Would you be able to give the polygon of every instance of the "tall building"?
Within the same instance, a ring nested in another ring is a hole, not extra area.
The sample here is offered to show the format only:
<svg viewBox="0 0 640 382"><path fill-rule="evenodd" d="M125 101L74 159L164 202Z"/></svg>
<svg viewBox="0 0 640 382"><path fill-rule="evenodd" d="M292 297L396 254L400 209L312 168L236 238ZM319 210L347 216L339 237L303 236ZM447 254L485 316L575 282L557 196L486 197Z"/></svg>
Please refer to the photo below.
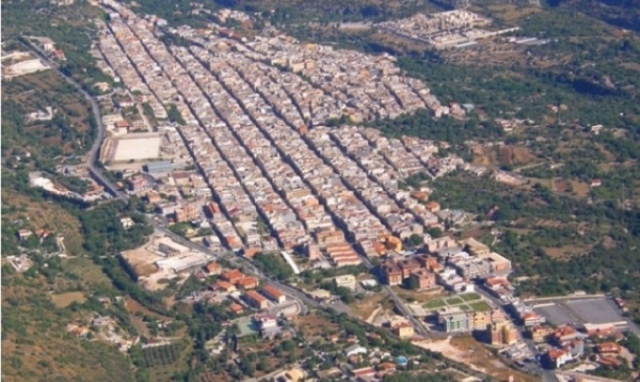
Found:
<svg viewBox="0 0 640 382"><path fill-rule="evenodd" d="M492 323L488 329L491 345L500 345L504 344L509 345L516 343L518 339L517 329L512 325L510 321L505 321L501 322Z"/></svg>
<svg viewBox="0 0 640 382"><path fill-rule="evenodd" d="M444 308L438 311L437 315L439 324L444 328L446 333L457 332L467 332L471 331L471 320L468 314L457 307L451 307L449 308Z"/></svg>

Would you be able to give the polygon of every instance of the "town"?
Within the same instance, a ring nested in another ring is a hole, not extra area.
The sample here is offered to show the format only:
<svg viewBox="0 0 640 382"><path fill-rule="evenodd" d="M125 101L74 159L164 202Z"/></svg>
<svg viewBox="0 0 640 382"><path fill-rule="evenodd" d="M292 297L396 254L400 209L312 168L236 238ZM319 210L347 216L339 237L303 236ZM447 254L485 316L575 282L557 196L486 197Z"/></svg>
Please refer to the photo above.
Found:
<svg viewBox="0 0 640 382"><path fill-rule="evenodd" d="M309 354L273 368L264 366L261 378L288 381L310 380L309 371L361 381L380 381L399 370L418 370L427 354L437 353L467 367L446 365L462 380L479 380L478 372L506 380L525 380L532 375L545 381L589 380L586 372L602 368L622 368L636 363L629 333L640 334L640 329L624 316L625 301L601 294L527 300L518 294L518 279L510 277L516 265L474 236L453 236L453 228L493 225L462 210L447 209L431 199L430 181L458 171L480 176L488 170L450 152L448 143L408 137L389 138L368 123L426 109L434 118L465 119L473 104L441 103L424 82L403 75L390 54L372 55L301 42L272 28L260 36L247 37L213 22L205 28L171 27L161 17L139 15L115 0L102 0L100 5L108 14L107 21L99 21L99 40L91 50L103 72L113 77L117 86L97 96L106 133L97 158L122 193L141 202L145 215L172 235L156 229L144 246L119 253L128 274L146 291L161 292L170 286L189 285L189 292L174 298L189 305L203 304L225 314L224 328L204 344L211 358L232 352L240 366L244 348L310 346L311 340L294 345L304 327L320 344ZM477 39L515 31L482 32L465 28L488 25L490 20L463 10L376 25L382 29L441 47L469 44ZM160 334L151 339L126 335L113 318L96 314L69 324L66 331L84 339L106 341L126 353L139 343L150 362L160 348L178 358L170 321L149 324ZM61 176L54 181L38 171L30 174L30 186L89 203L111 198L82 164L58 167ZM368 330L366 337L336 329L329 312L345 313ZM381 332L387 342L411 343L414 354L384 349ZM7 259L16 272L26 272L32 262L24 256ZM341 360L335 368L304 367L304 360L317 359L328 364ZM246 13L222 10L218 18L250 19ZM124 213L118 221L126 231L139 224ZM56 111L49 109L30 116L35 120L51 119ZM104 298L101 304L125 304L121 298ZM68 177L86 179L82 187L73 187ZM25 243L34 233L22 230L19 239ZM325 323L326 328L313 328L313 318ZM443 33L451 29L461 29L459 37ZM471 338L473 347L453 344ZM491 230L493 240L499 240L502 232ZM165 43L180 38L181 44Z"/></svg>

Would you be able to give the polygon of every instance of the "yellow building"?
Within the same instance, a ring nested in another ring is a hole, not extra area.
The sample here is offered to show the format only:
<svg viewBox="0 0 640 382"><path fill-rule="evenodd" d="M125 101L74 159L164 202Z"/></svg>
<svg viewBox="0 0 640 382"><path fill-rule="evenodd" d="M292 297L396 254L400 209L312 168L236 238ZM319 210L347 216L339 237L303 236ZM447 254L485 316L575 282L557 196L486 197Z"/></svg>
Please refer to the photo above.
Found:
<svg viewBox="0 0 640 382"><path fill-rule="evenodd" d="M486 330L488 326L492 323L491 311L487 311L481 312L480 311L471 313L471 326L472 330L481 331Z"/></svg>
<svg viewBox="0 0 640 382"><path fill-rule="evenodd" d="M394 327L394 332L400 339L410 338L414 336L414 329L412 325L407 322L403 322L398 324Z"/></svg>

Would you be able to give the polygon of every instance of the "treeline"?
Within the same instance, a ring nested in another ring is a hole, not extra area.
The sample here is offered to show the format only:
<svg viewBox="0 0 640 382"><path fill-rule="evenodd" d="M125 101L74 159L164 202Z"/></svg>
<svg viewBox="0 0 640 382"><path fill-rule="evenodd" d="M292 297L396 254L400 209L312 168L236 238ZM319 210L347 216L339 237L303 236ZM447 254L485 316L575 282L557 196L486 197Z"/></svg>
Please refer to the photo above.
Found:
<svg viewBox="0 0 640 382"><path fill-rule="evenodd" d="M268 276L276 279L282 281L286 280L293 275L293 271L279 253L258 253L253 257L254 265Z"/></svg>

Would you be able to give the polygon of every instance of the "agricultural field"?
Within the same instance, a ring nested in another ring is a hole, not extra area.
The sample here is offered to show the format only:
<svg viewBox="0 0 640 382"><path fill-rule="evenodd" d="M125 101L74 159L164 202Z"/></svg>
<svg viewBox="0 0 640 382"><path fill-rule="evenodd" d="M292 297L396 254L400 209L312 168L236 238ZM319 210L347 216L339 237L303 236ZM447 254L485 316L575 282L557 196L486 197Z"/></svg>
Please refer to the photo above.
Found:
<svg viewBox="0 0 640 382"><path fill-rule="evenodd" d="M63 265L66 271L80 278L87 286L107 286L111 285L111 280L108 278L99 265L95 264L91 259L79 257L80 258L72 258L65 261Z"/></svg>
<svg viewBox="0 0 640 382"><path fill-rule="evenodd" d="M37 200L9 189L7 189L3 183L2 196L3 244L3 254L12 254L13 249L17 242L17 229L22 228L30 228L34 230L40 229L49 230L64 237L64 248L68 256L81 255L83 240L81 233L80 224L77 218L60 206L49 201Z"/></svg>
<svg viewBox="0 0 640 382"><path fill-rule="evenodd" d="M55 306L58 308L65 308L75 302L81 304L85 302L86 300L85 294L82 292L68 292L66 293L56 294L52 294L51 297Z"/></svg>
<svg viewBox="0 0 640 382"><path fill-rule="evenodd" d="M81 319L82 314L76 314L64 309L58 309L47 293L43 292L46 287L41 278L27 279L17 274L3 275L2 300L3 316L2 320L3 330L2 352L3 374L2 381L70 380L85 381L108 381L119 382L131 380L131 368L126 358L113 347L103 344L98 341L85 341L66 334L65 324L75 319Z"/></svg>
<svg viewBox="0 0 640 382"><path fill-rule="evenodd" d="M143 349L142 353L144 360L145 367L150 368L160 366L174 364L180 357L181 352L184 348L184 344L180 343L171 343L173 344L158 346L154 346Z"/></svg>

